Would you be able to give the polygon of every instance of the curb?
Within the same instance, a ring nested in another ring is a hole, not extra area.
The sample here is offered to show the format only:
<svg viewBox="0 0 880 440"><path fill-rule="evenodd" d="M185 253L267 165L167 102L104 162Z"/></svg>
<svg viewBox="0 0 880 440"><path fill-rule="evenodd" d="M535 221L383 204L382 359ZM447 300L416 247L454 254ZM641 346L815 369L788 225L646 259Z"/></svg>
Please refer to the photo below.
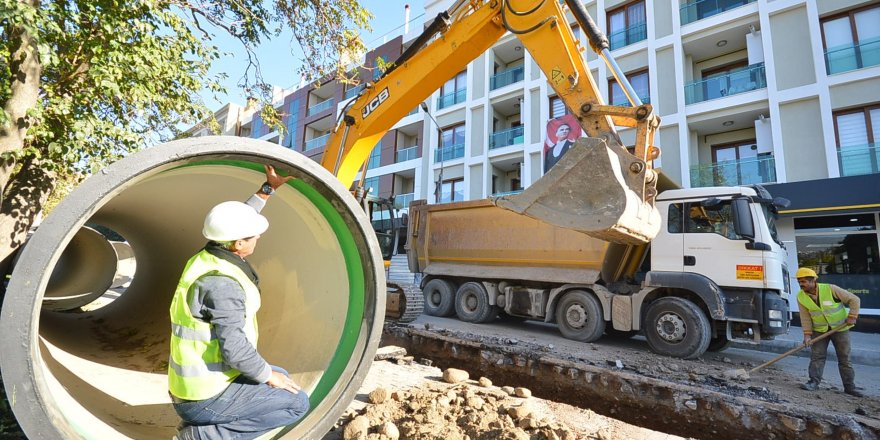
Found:
<svg viewBox="0 0 880 440"><path fill-rule="evenodd" d="M762 341L759 345L733 341L729 347L741 349L777 353L784 353L800 345L800 343L794 341L780 340L772 340L768 341ZM869 350L853 347L851 350L850 359L852 363L873 366L880 366L880 351ZM793 354L793 356L809 358L810 354L809 348L805 348ZM832 349L828 349L827 359L837 361L836 352Z"/></svg>

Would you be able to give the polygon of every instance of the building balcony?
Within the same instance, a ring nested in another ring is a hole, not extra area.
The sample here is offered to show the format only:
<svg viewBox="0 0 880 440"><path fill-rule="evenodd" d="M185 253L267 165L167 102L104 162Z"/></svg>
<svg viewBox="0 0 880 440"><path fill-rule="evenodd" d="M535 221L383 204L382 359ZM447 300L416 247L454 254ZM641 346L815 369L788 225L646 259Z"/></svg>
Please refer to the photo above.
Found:
<svg viewBox="0 0 880 440"><path fill-rule="evenodd" d="M490 90L495 90L506 86L512 84L523 81L524 77L524 66L518 66L493 75L490 79Z"/></svg>
<svg viewBox="0 0 880 440"><path fill-rule="evenodd" d="M856 146L842 146L838 151L838 160L841 176L850 176L880 173L880 144L873 143L871 144Z"/></svg>
<svg viewBox="0 0 880 440"><path fill-rule="evenodd" d="M408 208L411 203L414 199L414 193L406 193L402 194L398 194L394 196L394 207L398 209L404 209Z"/></svg>
<svg viewBox="0 0 880 440"><path fill-rule="evenodd" d="M349 99L353 98L358 95L361 91L365 89L365 85L366 84L362 83L356 86L345 91L344 95L344 99Z"/></svg>
<svg viewBox="0 0 880 440"><path fill-rule="evenodd" d="M826 70L829 75L880 65L880 37L872 40L849 45L839 46L830 49L825 52L825 56Z"/></svg>
<svg viewBox="0 0 880 440"><path fill-rule="evenodd" d="M403 149L399 149L396 153L395 163L399 163L419 158L418 154L419 146L414 146L406 148Z"/></svg>
<svg viewBox="0 0 880 440"><path fill-rule="evenodd" d="M608 35L611 50L615 50L647 39L647 26L645 22L641 22L630 26L626 28Z"/></svg>
<svg viewBox="0 0 880 440"><path fill-rule="evenodd" d="M757 0L702 0L694 2L687 2L680 7L680 11L681 25L684 25L713 16L744 5L755 2Z"/></svg>
<svg viewBox="0 0 880 440"><path fill-rule="evenodd" d="M721 162L708 165L700 165L692 166L690 170L691 187L730 186L769 183L776 182L775 165L775 160L773 155L769 156Z"/></svg>
<svg viewBox="0 0 880 440"><path fill-rule="evenodd" d="M307 116L311 116L327 110L331 108L334 104L334 99L331 98L316 104L315 104L308 108L307 112Z"/></svg>
<svg viewBox="0 0 880 440"><path fill-rule="evenodd" d="M501 197L506 196L517 195L523 192L523 189L522 189L517 190L500 192L492 193L491 197Z"/></svg>
<svg viewBox="0 0 880 440"><path fill-rule="evenodd" d="M715 76L686 84L685 89L686 104L688 105L760 89L767 87L764 63L759 63L724 75Z"/></svg>
<svg viewBox="0 0 880 440"><path fill-rule="evenodd" d="M439 149L435 150L435 162L439 163L442 162L464 157L464 143L457 144L443 147Z"/></svg>
<svg viewBox="0 0 880 440"><path fill-rule="evenodd" d="M647 92L643 94L637 92L639 98L642 102L642 104L650 104L650 97ZM624 98L612 103L611 105L618 106L630 106L629 100L624 97Z"/></svg>
<svg viewBox="0 0 880 440"><path fill-rule="evenodd" d="M489 148L492 149L521 144L524 142L523 134L524 130L524 126L519 126L497 132L496 132L491 135Z"/></svg>
<svg viewBox="0 0 880 440"><path fill-rule="evenodd" d="M438 109L440 109L456 104L460 103L465 101L466 95L466 89L462 89L455 92L444 95L439 97L437 105Z"/></svg>
<svg viewBox="0 0 880 440"><path fill-rule="evenodd" d="M331 134L329 133L309 140L304 143L304 151L309 151L324 147L327 143Z"/></svg>

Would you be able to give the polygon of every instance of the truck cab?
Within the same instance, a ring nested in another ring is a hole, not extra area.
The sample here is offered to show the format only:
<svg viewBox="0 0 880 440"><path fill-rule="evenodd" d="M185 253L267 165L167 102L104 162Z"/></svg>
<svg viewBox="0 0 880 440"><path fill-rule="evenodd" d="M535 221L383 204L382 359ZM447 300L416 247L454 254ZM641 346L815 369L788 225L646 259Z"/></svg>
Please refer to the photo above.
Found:
<svg viewBox="0 0 880 440"><path fill-rule="evenodd" d="M673 297L683 298L701 309L708 319L711 331L708 349L721 349L734 339L744 339L755 343L787 332L789 325L789 276L785 263L787 251L778 236L775 224L776 207L786 202L781 199L773 200L763 186L747 187L716 187L666 190L658 196L656 204L662 218L661 230L651 243L650 268L645 277L642 320L649 343L661 352L674 350L685 336L683 329L692 328L687 312L676 311L675 302L664 298ZM696 345L704 344L703 338L697 338Z"/></svg>

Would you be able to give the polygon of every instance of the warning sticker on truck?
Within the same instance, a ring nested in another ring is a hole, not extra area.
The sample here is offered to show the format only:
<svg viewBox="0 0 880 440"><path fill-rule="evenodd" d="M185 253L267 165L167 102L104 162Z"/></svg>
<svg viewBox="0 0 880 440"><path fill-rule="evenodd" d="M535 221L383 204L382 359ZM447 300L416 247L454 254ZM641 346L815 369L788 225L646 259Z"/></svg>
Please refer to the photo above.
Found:
<svg viewBox="0 0 880 440"><path fill-rule="evenodd" d="M736 279L741 280L764 280L764 269L762 265L736 265Z"/></svg>

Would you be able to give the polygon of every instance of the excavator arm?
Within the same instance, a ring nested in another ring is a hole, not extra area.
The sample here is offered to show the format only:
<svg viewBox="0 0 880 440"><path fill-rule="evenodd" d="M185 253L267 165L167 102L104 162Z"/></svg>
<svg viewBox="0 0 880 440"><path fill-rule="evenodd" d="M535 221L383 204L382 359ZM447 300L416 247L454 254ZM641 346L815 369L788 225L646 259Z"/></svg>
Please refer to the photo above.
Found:
<svg viewBox="0 0 880 440"><path fill-rule="evenodd" d="M547 77L550 85L578 119L588 138L578 141L550 171L521 194L495 200L496 205L560 226L581 231L611 242L637 244L649 241L659 229L659 216L653 206L656 177L650 162L660 154L652 140L659 123L650 106L641 104L608 52L608 41L577 0L565 0L575 18L588 35L591 47L605 59L634 106L630 107L605 105L582 56L563 8L556 0L459 0L447 11L441 14L377 81L370 83L343 111L322 157L322 165L338 177L344 185L351 187L358 173L363 171L372 149L390 128L468 64L487 50L508 31L515 34ZM633 155L627 151L616 132L615 126L635 127L637 136Z"/></svg>

